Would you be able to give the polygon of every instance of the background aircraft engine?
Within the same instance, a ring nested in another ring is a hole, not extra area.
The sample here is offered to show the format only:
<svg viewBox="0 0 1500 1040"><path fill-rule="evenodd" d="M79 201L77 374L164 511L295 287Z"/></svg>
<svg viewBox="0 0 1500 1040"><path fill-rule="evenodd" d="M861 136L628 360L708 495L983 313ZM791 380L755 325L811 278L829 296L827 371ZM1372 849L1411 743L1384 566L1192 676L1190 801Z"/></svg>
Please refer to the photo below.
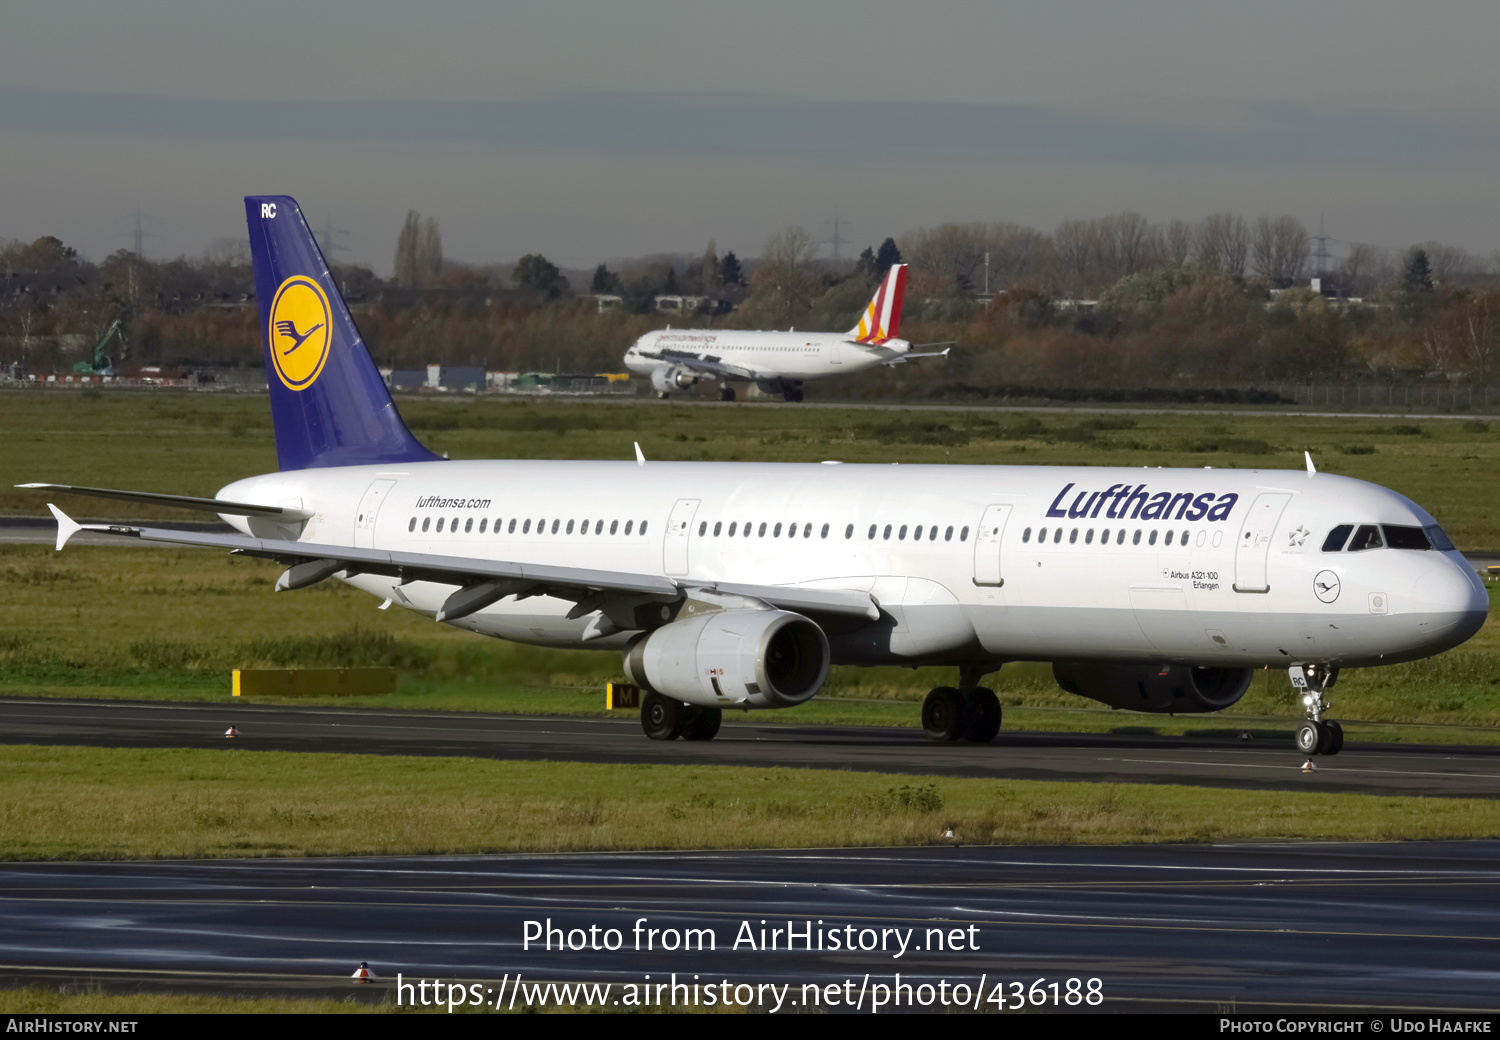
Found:
<svg viewBox="0 0 1500 1040"><path fill-rule="evenodd" d="M674 622L655 630L625 651L625 671L638 686L690 703L718 707L742 706L766 708L788 707L804 702L817 693L829 674L830 647L820 627L802 615L776 610L732 609Z"/></svg>
<svg viewBox="0 0 1500 1040"><path fill-rule="evenodd" d="M652 370L651 377L652 386L656 391L664 393L691 387L697 382L697 376L688 369L680 367L659 367Z"/></svg>
<svg viewBox="0 0 1500 1040"><path fill-rule="evenodd" d="M1236 703L1248 689L1254 674L1251 668L1205 668L1177 665L1168 667L1164 672L1160 666L1142 665L1056 662L1053 666L1054 678L1064 690L1116 707L1156 713L1198 713L1219 711Z"/></svg>

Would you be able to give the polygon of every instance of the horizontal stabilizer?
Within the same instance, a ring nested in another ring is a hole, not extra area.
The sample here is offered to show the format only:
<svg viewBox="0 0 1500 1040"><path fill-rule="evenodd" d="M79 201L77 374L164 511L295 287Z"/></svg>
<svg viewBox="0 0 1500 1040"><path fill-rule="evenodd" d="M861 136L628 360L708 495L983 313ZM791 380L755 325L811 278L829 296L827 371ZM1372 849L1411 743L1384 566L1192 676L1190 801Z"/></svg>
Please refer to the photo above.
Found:
<svg viewBox="0 0 1500 1040"><path fill-rule="evenodd" d="M15 486L21 489L44 490L200 511L239 516L272 518L292 522L310 519L314 511L295 507L270 506L224 501L219 499L45 483L28 483Z"/></svg>

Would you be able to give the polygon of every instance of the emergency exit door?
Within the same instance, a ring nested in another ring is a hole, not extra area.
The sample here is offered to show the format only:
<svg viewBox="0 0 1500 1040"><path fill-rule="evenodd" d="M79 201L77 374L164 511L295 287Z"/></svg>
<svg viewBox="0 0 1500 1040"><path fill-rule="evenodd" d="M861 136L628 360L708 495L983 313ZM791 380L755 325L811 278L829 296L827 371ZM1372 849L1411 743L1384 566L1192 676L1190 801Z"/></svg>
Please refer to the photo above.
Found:
<svg viewBox="0 0 1500 1040"><path fill-rule="evenodd" d="M973 578L974 585L989 586L1003 586L1001 570L1001 545L1005 528L1012 509L1011 504L987 506L976 532Z"/></svg>
<svg viewBox="0 0 1500 1040"><path fill-rule="evenodd" d="M696 499L683 499L677 501L670 515L664 538L664 572L668 575L685 575L688 570L688 553L692 522L700 501Z"/></svg>
<svg viewBox="0 0 1500 1040"><path fill-rule="evenodd" d="M397 482L391 479L381 479L373 482L364 494L357 509L355 531L355 547L373 548L376 519L381 505Z"/></svg>

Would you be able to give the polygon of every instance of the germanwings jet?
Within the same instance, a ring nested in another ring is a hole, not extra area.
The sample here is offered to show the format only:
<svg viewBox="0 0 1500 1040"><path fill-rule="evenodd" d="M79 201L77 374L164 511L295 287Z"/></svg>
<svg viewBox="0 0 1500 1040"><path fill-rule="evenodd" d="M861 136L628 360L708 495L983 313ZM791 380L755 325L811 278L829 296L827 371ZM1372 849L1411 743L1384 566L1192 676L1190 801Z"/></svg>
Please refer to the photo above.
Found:
<svg viewBox="0 0 1500 1040"><path fill-rule="evenodd" d="M1303 753L1337 753L1343 732L1325 716L1339 670L1415 660L1455 647L1478 631L1488 612L1485 588L1430 515L1406 497L1360 480L1305 471L671 462L521 460L443 461L408 432L358 333L295 200L270 195L246 200L280 472L235 481L210 499L48 484L22 486L218 512L238 533L218 535L120 525L88 526L130 540L206 546L282 562L277 591L297 590L334 577L389 602L477 634L552 647L615 650L642 694L641 723L651 739L712 739L725 709L787 709L816 696L833 664L949 668L957 683L932 689L921 708L923 727L937 740L991 741L1002 725L999 701L981 680L1008 661L1049 661L1062 688L1112 707L1159 713L1215 712L1236 703L1260 667L1283 669L1302 692L1307 717L1294 738ZM60 549L81 527L54 506Z"/></svg>
<svg viewBox="0 0 1500 1040"><path fill-rule="evenodd" d="M788 331L668 330L644 334L625 354L625 365L632 371L650 376L653 388L661 399L706 379L719 381L721 401L735 400L734 383L755 383L768 393L781 393L786 401L802 401L804 381L852 373L880 365L892 366L914 358L944 356L949 350L913 354L912 344L898 337L908 265L892 265L855 327L844 334Z"/></svg>

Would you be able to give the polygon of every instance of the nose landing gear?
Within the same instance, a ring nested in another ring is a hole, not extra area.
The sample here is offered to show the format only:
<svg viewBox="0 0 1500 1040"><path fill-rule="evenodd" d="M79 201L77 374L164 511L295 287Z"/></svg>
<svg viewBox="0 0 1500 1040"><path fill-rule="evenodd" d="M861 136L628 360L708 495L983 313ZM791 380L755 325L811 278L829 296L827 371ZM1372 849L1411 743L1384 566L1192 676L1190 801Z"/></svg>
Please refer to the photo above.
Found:
<svg viewBox="0 0 1500 1040"><path fill-rule="evenodd" d="M1308 755L1336 755L1342 750L1344 739L1342 728L1337 721L1322 719L1331 704L1324 692L1336 683L1339 669L1325 665L1311 664L1290 667L1289 672L1293 686L1302 691L1302 701L1308 718L1297 729L1294 738L1295 745L1299 752Z"/></svg>

